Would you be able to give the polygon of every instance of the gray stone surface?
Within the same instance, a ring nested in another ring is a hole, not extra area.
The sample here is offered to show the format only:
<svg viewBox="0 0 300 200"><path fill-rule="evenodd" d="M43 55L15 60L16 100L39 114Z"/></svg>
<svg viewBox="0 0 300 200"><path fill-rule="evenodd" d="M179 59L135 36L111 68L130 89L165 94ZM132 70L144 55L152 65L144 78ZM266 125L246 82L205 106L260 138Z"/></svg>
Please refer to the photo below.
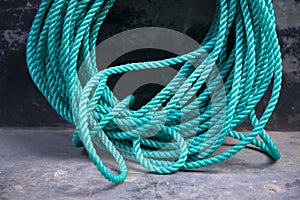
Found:
<svg viewBox="0 0 300 200"><path fill-rule="evenodd" d="M157 175L148 173L139 166L129 162L129 174L125 182L121 184L113 184L104 179L91 162L83 149L73 147L71 143L72 130L68 129L63 130L47 129L32 130L28 129L0 129L0 200L14 199L24 199L300 199L300 132L275 132L269 133L278 145L283 157L275 163L266 155L252 148L247 148L225 162L214 166L167 175ZM105 161L113 170L115 165L108 156L104 155ZM225 144L232 144L233 140L227 140Z"/></svg>

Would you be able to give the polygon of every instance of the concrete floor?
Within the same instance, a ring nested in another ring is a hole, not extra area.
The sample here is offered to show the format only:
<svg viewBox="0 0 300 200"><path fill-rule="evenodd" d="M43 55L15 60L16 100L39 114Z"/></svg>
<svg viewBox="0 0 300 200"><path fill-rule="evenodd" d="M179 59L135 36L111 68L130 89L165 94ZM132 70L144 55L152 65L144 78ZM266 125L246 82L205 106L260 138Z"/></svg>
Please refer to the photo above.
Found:
<svg viewBox="0 0 300 200"><path fill-rule="evenodd" d="M0 199L104 199L300 199L300 132L276 132L270 133L278 145L282 155L282 159L275 163L266 155L254 149L248 148L239 153L227 161L217 165L186 172L179 172L169 175L157 175L145 172L139 165L128 162L129 174L126 181L121 184L113 184L104 179L91 162L83 149L73 147L71 143L72 130L28 130L0 129ZM107 158L109 166L111 160Z"/></svg>

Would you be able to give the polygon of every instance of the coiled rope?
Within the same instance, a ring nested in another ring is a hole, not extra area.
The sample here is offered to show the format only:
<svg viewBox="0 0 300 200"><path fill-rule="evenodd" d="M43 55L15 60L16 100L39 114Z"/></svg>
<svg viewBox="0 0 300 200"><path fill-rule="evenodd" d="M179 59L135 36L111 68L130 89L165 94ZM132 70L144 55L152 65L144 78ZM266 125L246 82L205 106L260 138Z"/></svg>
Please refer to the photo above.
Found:
<svg viewBox="0 0 300 200"><path fill-rule="evenodd" d="M74 146L84 146L93 162L104 177L113 182L123 182L128 174L124 158L138 162L147 169L157 173L171 173L181 169L188 169L202 167L218 163L234 155L249 144L256 145L276 160L281 157L275 145L264 129L277 103L281 87L282 65L281 56L275 28L275 18L271 0L217 0L215 16L210 29L200 47L193 52L164 60L134 63L111 67L101 71L97 69L95 56L91 56L85 61L86 57L94 51L99 30L107 14L116 0L43 0L31 28L27 45L27 61L30 74L34 82L56 111L65 119L77 127L73 137ZM107 85L108 78L112 75L137 70L156 69L175 66L179 64L183 65L172 81L149 102L137 110L131 110L130 105L135 100L132 95L120 101L114 95ZM98 152L99 148L107 149L119 165L119 174L113 174L103 163ZM261 117L257 117L255 108L270 85L272 90L268 103ZM216 152L222 144L227 136L238 139L238 143L224 152L217 154ZM253 127L250 133L242 134L235 129L248 117ZM83 62L87 65L84 76L85 81L80 81L79 69ZM231 50L228 39L231 32L234 36L234 45Z"/></svg>

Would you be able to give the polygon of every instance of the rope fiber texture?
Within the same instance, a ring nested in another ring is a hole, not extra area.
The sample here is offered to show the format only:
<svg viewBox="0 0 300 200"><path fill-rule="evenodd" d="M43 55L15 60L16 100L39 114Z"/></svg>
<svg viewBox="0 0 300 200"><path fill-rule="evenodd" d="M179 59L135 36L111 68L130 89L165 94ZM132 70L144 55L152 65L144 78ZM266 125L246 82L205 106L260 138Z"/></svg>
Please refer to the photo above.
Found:
<svg viewBox="0 0 300 200"><path fill-rule="evenodd" d="M276 160L280 158L280 154L275 144L265 131L265 127L274 109L280 94L282 74L282 64L280 50L276 33L274 12L271 0L217 0L214 19L208 32L200 47L192 52L163 60L132 63L111 67L98 71L95 56L97 37L104 19L116 0L42 0L32 25L27 44L27 60L29 72L34 82L55 110L65 119L76 126L72 141L76 147L84 146L94 164L106 179L119 183L125 181L128 171L124 159L133 160L152 172L165 174L187 169L209 166L223 161L234 155L249 144L257 146ZM108 78L112 75L124 73L135 70L158 69L172 67L180 63L181 67L176 76L148 103L136 111L129 108L136 99L131 95L119 101L107 85ZM117 174L110 171L101 160L99 149L103 149L109 152L118 164L119 170ZM271 93L263 113L258 117L255 109L270 86ZM238 143L221 153L216 153L227 136L237 139ZM247 135L235 130L246 118L250 121L253 128ZM81 64L85 63L84 77L79 73ZM230 34L234 37L233 48L229 41Z"/></svg>

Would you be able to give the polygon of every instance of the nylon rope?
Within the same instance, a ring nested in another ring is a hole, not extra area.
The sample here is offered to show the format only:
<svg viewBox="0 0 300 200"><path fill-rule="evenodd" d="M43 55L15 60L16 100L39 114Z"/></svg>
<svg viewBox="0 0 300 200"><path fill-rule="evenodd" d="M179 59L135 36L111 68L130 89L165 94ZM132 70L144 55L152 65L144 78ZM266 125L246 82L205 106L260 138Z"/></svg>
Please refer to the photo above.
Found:
<svg viewBox="0 0 300 200"><path fill-rule="evenodd" d="M274 109L280 94L282 74L282 61L276 32L274 11L271 0L217 0L214 19L208 32L200 47L194 51L168 59L127 64L111 67L101 71L97 69L95 56L91 56L86 62L85 58L95 51L98 34L107 14L116 0L42 0L32 25L27 44L27 61L29 72L35 84L56 111L65 119L76 126L72 141L75 146L84 146L93 162L105 178L113 182L124 182L128 172L125 159L133 160L152 172L163 174L175 172L179 170L203 167L219 163L236 154L249 144L257 146L276 160L280 158L280 154L275 144L265 131L265 127ZM117 99L106 83L111 75L132 71L167 68L178 64L182 65L176 76L153 99L136 111L129 108L136 99L131 95L122 100ZM104 149L112 155L120 168L117 174L110 171L101 158L98 149ZM259 118L255 110L269 86L271 90L271 94L263 113ZM217 152L227 136L240 141L222 153ZM247 134L236 131L237 127L247 119L250 121L253 129ZM80 80L79 69L83 62L87 63L83 76L86 80ZM229 36L231 32L234 37L234 46L230 49ZM194 101L188 102L195 96ZM215 65L217 70L213 70Z"/></svg>

